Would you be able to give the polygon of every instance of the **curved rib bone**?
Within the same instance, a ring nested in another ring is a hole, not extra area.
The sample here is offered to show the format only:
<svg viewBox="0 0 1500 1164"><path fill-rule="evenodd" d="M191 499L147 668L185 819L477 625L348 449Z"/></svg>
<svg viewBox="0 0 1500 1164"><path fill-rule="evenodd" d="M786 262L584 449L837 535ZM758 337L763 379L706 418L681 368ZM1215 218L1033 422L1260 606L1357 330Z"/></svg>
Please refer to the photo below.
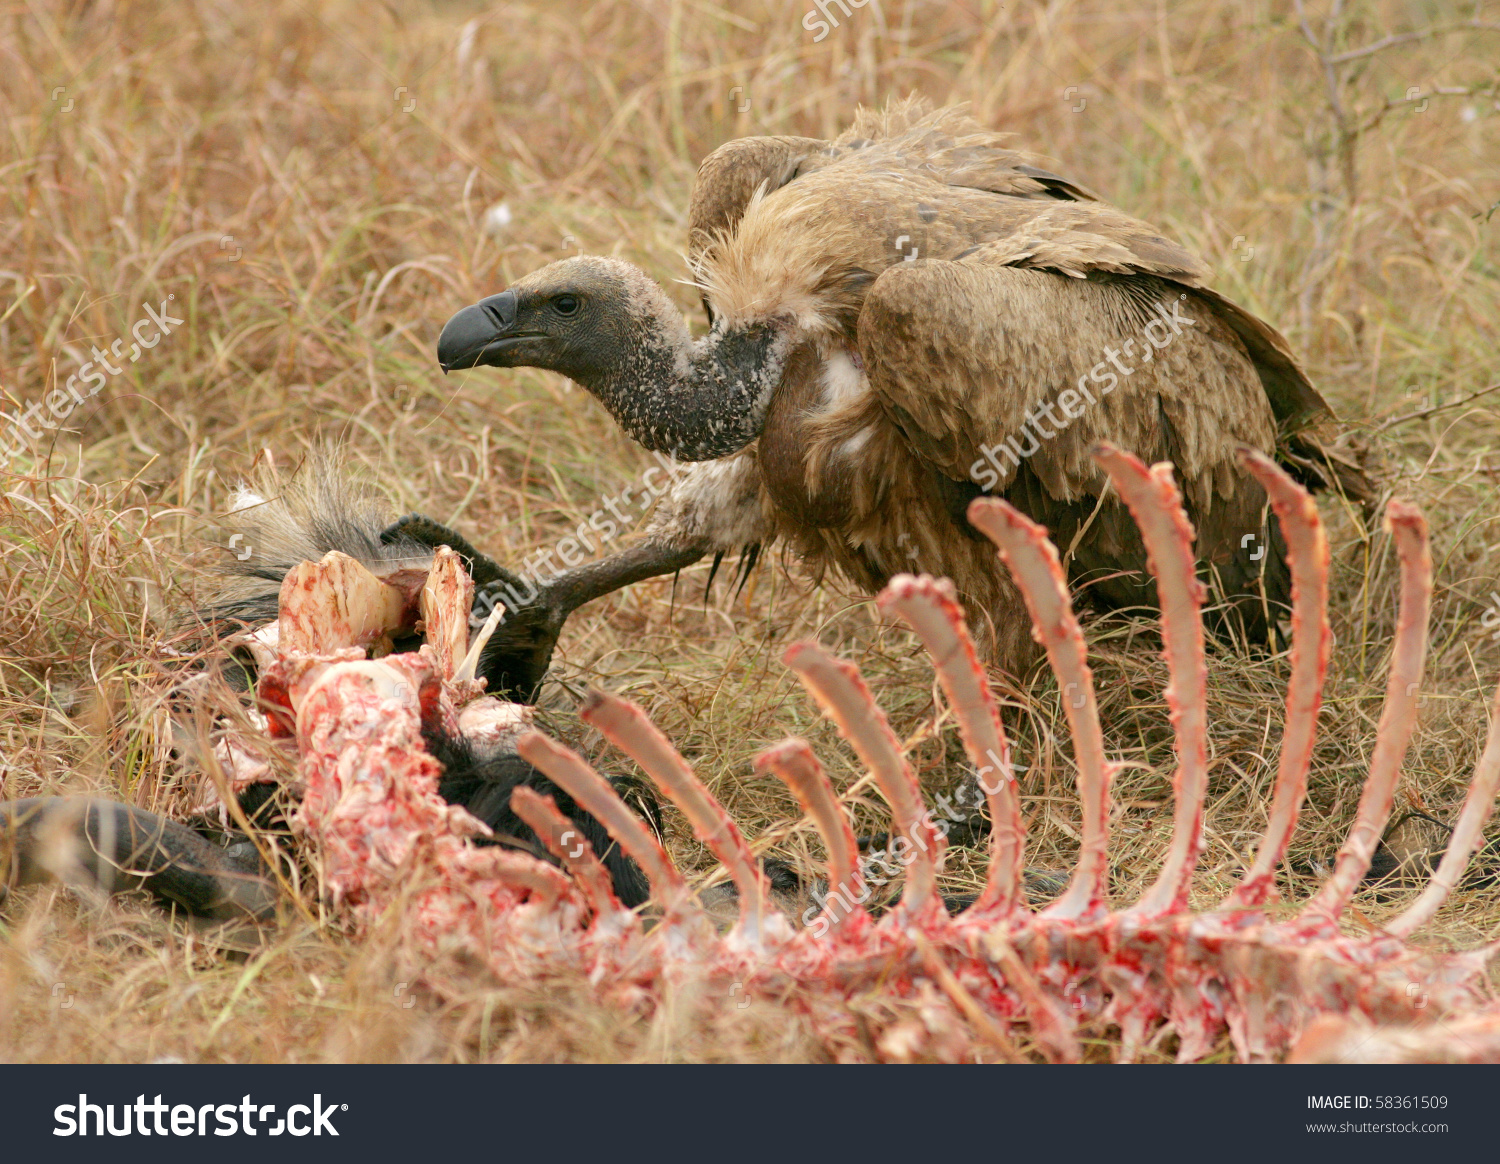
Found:
<svg viewBox="0 0 1500 1164"><path fill-rule="evenodd" d="M1401 568L1400 598L1396 635L1384 704L1378 724L1372 763L1351 830L1338 855L1332 875L1299 914L1299 921L1332 925L1348 903L1365 874L1390 813L1397 781L1417 718L1417 692L1424 668L1432 582L1432 567L1425 519L1416 507L1395 498L1388 504L1385 525L1394 537Z"/></svg>
<svg viewBox="0 0 1500 1164"><path fill-rule="evenodd" d="M992 825L991 857L985 890L973 908L1007 914L1022 907L1025 836L1008 740L985 673L970 638L951 581L903 574L893 578L876 601L881 609L895 612L911 626L927 648L957 721L965 748L988 800Z"/></svg>
<svg viewBox="0 0 1500 1164"><path fill-rule="evenodd" d="M758 935L765 912L765 884L754 857L736 825L673 746L636 704L607 693L591 691L581 707L579 716L638 763L660 790L685 813L698 840L707 845L731 876L738 893L741 925Z"/></svg>
<svg viewBox="0 0 1500 1164"><path fill-rule="evenodd" d="M538 793L535 789L522 785L513 790L510 803L513 810L533 831L552 855L560 860L581 887L596 916L609 917L626 912L615 895L610 877L587 838L578 830L576 824L558 809L552 797Z"/></svg>
<svg viewBox="0 0 1500 1164"><path fill-rule="evenodd" d="M561 898L574 895L574 882L558 869L526 853L496 848L485 851L490 860L490 873L505 884L525 890L547 908L555 907Z"/></svg>
<svg viewBox="0 0 1500 1164"><path fill-rule="evenodd" d="M770 771L784 782L796 797L803 810L813 821L827 847L829 888L822 914L831 925L841 925L856 916L867 916L863 904L869 897L859 865L857 840L849 821L839 804L827 775L806 741L792 737L766 749L754 759L754 769L761 774ZM836 901L843 907L842 917L832 908Z"/></svg>
<svg viewBox="0 0 1500 1164"><path fill-rule="evenodd" d="M538 732L532 731L521 736L517 743L518 754L563 788L582 808L599 821L622 848L642 868L652 889L652 896L669 912L694 909L686 882L671 862L657 840L604 779L575 752Z"/></svg>
<svg viewBox="0 0 1500 1164"><path fill-rule="evenodd" d="M1094 917L1103 911L1107 871L1109 785L1117 766L1106 760L1086 645L1075 616L1055 547L1048 541L1045 529L1000 499L978 498L969 505L968 520L994 542L1027 602L1036 637L1044 646L1062 692L1064 707L1073 736L1082 814L1082 838L1078 865L1065 893L1043 912L1058 919Z"/></svg>
<svg viewBox="0 0 1500 1164"><path fill-rule="evenodd" d="M1291 672L1286 701L1286 717L1276 782L1267 828L1251 866L1220 908L1255 907L1267 902L1274 890L1274 871L1283 858L1303 802L1333 637L1327 617L1329 550L1321 519L1310 495L1266 455L1246 447L1240 451L1240 461L1266 491L1287 546L1292 588L1292 616Z"/></svg>
<svg viewBox="0 0 1500 1164"><path fill-rule="evenodd" d="M1178 912L1186 906L1191 877L1202 847L1203 805L1207 787L1207 676L1201 610L1204 588L1195 575L1194 534L1167 462L1148 469L1136 458L1104 443L1095 448L1094 457L1106 470L1141 530L1150 569L1157 581L1164 651L1170 675L1166 696L1178 765L1173 780L1175 805L1171 851L1156 881L1130 912L1147 915Z"/></svg>
<svg viewBox="0 0 1500 1164"><path fill-rule="evenodd" d="M1476 766L1464 804L1440 864L1422 893L1402 914L1383 927L1387 933L1403 939L1429 921L1453 890L1483 840L1483 828L1493 811L1497 790L1500 786L1500 688L1497 689L1490 711L1486 746Z"/></svg>
<svg viewBox="0 0 1500 1164"><path fill-rule="evenodd" d="M922 804L919 783L903 756L883 711L876 705L855 664L835 658L816 643L799 643L788 649L783 658L826 712L834 718L840 732L871 771L891 807L898 839L905 839L910 852L907 883L900 908L904 914L912 915L935 903L939 911L943 906L935 894L936 875L947 842ZM907 864L908 854L897 854L897 860Z"/></svg>

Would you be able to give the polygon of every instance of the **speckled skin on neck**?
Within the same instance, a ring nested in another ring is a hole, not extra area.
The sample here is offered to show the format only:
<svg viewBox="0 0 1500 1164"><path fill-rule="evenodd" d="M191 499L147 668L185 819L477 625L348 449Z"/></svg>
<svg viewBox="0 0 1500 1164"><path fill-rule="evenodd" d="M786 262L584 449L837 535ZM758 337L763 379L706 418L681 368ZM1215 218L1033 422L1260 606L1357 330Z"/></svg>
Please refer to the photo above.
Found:
<svg viewBox="0 0 1500 1164"><path fill-rule="evenodd" d="M590 376L583 385L602 402L632 438L650 450L667 453L679 461L708 461L738 452L759 436L773 390L779 382L791 336L775 324L756 324L729 330L717 328L706 337L683 346L665 343L662 333L644 327L622 353L618 366Z"/></svg>
<svg viewBox="0 0 1500 1164"><path fill-rule="evenodd" d="M680 310L651 278L632 264L602 256L579 256L541 268L513 285L514 317L507 325L516 342L482 362L503 366L547 367L568 376L601 401L631 437L649 449L669 454L681 461L713 460L740 451L757 438L793 340L791 319L772 315L731 326L721 321L709 335L694 340ZM560 299L577 303L563 316L554 309Z"/></svg>

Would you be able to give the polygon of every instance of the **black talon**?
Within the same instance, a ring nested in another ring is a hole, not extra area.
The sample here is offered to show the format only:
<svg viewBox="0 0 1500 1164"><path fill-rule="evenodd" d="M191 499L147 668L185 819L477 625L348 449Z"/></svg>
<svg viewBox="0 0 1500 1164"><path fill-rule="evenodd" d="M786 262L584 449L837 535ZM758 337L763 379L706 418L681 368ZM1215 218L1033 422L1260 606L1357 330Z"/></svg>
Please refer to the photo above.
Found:
<svg viewBox="0 0 1500 1164"><path fill-rule="evenodd" d="M722 561L725 555L724 551L718 550L715 554L708 578L705 586L704 597L705 606L710 600L712 586L720 567Z"/></svg>
<svg viewBox="0 0 1500 1164"><path fill-rule="evenodd" d="M733 591L733 597L737 598L747 583L751 573L758 561L761 548L760 543L753 543L743 549L737 571L737 581Z"/></svg>

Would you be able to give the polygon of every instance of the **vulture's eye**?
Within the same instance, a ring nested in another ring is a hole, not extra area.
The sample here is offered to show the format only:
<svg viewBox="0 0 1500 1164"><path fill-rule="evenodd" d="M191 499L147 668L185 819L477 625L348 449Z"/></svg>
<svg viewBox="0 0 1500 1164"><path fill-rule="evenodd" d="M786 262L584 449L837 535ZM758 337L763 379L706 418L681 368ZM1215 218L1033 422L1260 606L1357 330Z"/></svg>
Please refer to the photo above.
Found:
<svg viewBox="0 0 1500 1164"><path fill-rule="evenodd" d="M559 314L566 316L574 315L578 310L580 305L580 300L574 295L565 294L555 297L552 301L552 305Z"/></svg>

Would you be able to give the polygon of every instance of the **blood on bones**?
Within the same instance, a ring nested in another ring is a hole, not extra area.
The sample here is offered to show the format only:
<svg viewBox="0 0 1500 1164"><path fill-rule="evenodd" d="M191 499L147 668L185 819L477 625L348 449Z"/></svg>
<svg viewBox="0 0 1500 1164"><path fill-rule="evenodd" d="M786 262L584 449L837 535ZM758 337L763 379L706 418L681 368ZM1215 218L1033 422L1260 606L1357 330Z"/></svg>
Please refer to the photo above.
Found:
<svg viewBox="0 0 1500 1164"><path fill-rule="evenodd" d="M1095 453L1142 530L1159 590L1177 763L1172 843L1156 880L1136 902L1114 908L1105 901L1111 778L1084 644L1054 548L1042 528L999 499L976 499L968 516L996 545L1025 596L1037 635L1068 698L1082 816L1081 851L1067 891L1036 913L1022 890L1025 832L1005 732L949 582L924 576L896 576L878 599L925 642L975 768L1000 769L985 782L993 825L986 889L969 909L951 916L935 888L946 842L923 807L917 779L855 666L808 642L792 646L784 658L875 777L908 868L902 900L877 920L865 911L854 832L808 744L792 738L763 751L755 765L785 781L825 841L830 894L818 924L798 929L769 904L762 871L741 833L674 748L633 703L605 693L589 696L581 716L643 768L722 864L738 888L739 922L719 934L651 832L580 755L535 730L520 736L517 750L600 821L649 876L654 896L648 919L619 905L596 855L546 797L523 787L512 803L558 862L470 843L483 826L437 796L435 762L422 750L422 717L439 716L451 725L484 720L483 702L458 659L470 597L458 559L440 551L423 605L430 643L418 652L368 661L340 610L349 572L326 559L286 581L276 661L262 687L280 693L287 713L271 718L296 739L306 791L296 822L320 844L326 883L368 923L399 902L419 943L463 949L508 977L581 974L603 998L649 1010L686 981L797 1010L836 1054L857 1047L891 1059L1080 1059L1082 1032L1117 1028L1116 1055L1135 1059L1175 1035L1179 1060L1201 1059L1226 1033L1243 1061L1410 1047L1429 1057L1491 1057L1500 1052L1500 1013L1484 977L1491 950L1433 953L1406 940L1437 911L1477 848L1500 782L1500 699L1453 838L1426 891L1379 932L1349 937L1336 924L1363 876L1387 818L1412 728L1426 642L1431 576L1425 521L1413 506L1393 500L1386 515L1401 563L1401 601L1386 702L1357 816L1326 884L1288 920L1270 920L1265 910L1303 800L1329 646L1326 540L1312 499L1268 458L1246 450L1243 464L1266 488L1285 536L1294 581L1293 636L1284 738L1265 835L1241 881L1215 909L1194 913L1186 902L1202 839L1207 767L1205 665L1192 533L1168 464L1148 469L1130 455L1103 446ZM874 994L890 1001L883 1029L848 1003Z"/></svg>

